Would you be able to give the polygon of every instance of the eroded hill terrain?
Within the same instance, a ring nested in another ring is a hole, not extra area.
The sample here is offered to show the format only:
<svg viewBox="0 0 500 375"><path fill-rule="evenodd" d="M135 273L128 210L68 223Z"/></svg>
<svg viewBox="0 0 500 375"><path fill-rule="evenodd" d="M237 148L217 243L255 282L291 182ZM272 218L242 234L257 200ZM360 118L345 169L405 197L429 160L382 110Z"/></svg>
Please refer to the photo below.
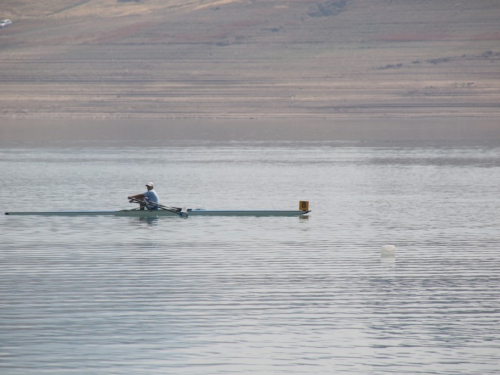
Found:
<svg viewBox="0 0 500 375"><path fill-rule="evenodd" d="M155 0L127 1L105 0L50 0L36 1L4 0L0 6L0 18L12 18L13 25L0 31L0 116L15 117L145 117L168 118L282 118L410 117L421 116L499 116L500 107L500 2L493 0L478 0L471 2L448 0L352 0L330 1L277 0L273 1L238 0Z"/></svg>

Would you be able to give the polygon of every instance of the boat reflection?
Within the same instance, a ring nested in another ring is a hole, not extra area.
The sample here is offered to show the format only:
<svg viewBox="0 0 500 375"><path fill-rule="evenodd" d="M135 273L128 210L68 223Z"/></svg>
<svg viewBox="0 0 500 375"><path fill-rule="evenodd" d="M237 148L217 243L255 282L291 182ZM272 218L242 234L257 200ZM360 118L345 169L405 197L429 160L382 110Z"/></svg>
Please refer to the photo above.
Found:
<svg viewBox="0 0 500 375"><path fill-rule="evenodd" d="M144 223L150 226L154 226L158 225L159 219L161 219L157 216L141 216L137 217L130 218L130 223L136 223L141 225Z"/></svg>

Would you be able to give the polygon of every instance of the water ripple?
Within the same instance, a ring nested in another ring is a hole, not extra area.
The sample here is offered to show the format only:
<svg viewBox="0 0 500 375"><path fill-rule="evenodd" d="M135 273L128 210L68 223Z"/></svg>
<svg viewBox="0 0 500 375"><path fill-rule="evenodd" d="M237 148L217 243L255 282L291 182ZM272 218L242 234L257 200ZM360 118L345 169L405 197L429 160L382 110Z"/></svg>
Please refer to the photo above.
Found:
<svg viewBox="0 0 500 375"><path fill-rule="evenodd" d="M291 148L240 149L234 148L198 148L195 154L183 150L155 149L136 160L132 149L126 155L111 149L72 152L72 160L64 159L65 149L38 149L13 165L5 150L1 151L0 172L7 177L2 183L3 202L9 202L9 184L20 179L27 182L24 202L12 202L11 210L21 210L36 204L39 209L123 207L121 197L100 198L110 195L96 182L109 174L113 191L126 197L122 186L133 186L148 162L161 168L155 181L165 187L165 197L177 190L179 202L193 202L203 196L205 207L242 208L294 208L300 199L310 199L313 212L309 218L165 218L153 220L106 217L0 217L0 313L2 317L0 359L1 374L69 373L74 374L157 374L334 373L361 374L498 374L500 323L500 256L498 250L499 201L497 190L500 174L493 173L500 150L488 149L484 161L472 150L411 149L397 148L309 147L301 153ZM69 172L77 167L80 175L65 186L55 183L52 177ZM397 249L395 258L380 258L380 246L394 243ZM82 193L81 201L68 203L64 198L67 189ZM121 157L138 161L125 170L121 168ZM91 195L88 186L99 186Z"/></svg>

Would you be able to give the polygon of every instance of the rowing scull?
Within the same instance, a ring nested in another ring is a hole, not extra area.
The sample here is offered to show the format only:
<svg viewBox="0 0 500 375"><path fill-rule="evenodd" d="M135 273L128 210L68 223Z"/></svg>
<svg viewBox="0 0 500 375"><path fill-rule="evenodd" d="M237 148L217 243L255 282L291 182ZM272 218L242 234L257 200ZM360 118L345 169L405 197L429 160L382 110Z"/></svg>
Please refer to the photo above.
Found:
<svg viewBox="0 0 500 375"><path fill-rule="evenodd" d="M178 213L166 210L146 210L132 209L130 210L106 211L100 211L96 210L92 211L54 211L42 212L38 211L30 212L5 212L5 215L23 215L54 216L101 216L105 215L110 216L148 217L179 217ZM189 209L185 212L190 216L299 216L308 214L311 211L305 210L216 210L194 209Z"/></svg>

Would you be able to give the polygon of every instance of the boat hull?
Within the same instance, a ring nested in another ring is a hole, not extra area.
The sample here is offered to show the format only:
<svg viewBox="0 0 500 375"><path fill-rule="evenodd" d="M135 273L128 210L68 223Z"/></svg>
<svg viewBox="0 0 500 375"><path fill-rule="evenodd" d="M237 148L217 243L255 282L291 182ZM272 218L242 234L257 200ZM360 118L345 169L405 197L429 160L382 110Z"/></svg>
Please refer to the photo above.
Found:
<svg viewBox="0 0 500 375"><path fill-rule="evenodd" d="M30 216L34 215L43 216L114 216L137 217L180 217L178 213L172 212L165 210L155 210L151 211L143 210L122 210L118 211L65 211L43 212L5 212L6 215L21 215ZM193 210L187 210L188 216L298 216L305 215L311 211L289 210L201 210L195 209Z"/></svg>
<svg viewBox="0 0 500 375"><path fill-rule="evenodd" d="M187 212L189 216L298 216L305 215L310 211L278 210L188 210Z"/></svg>

